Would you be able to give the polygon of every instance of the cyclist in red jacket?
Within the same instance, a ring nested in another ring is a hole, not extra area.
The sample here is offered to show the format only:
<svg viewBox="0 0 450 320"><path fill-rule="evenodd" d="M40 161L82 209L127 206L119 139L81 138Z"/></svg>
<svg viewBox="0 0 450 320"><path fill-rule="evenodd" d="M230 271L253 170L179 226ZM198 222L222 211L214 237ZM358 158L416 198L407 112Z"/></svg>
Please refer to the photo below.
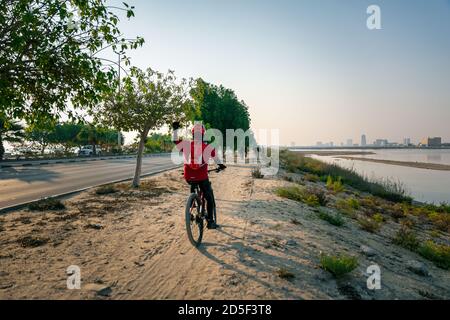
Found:
<svg viewBox="0 0 450 320"><path fill-rule="evenodd" d="M192 185L193 183L198 184L203 193L207 203L208 220L207 227L209 229L216 229L218 226L214 220L213 216L214 200L212 187L208 175L208 163L211 158L218 164L219 170L223 170L227 167L222 164L216 153L216 152L212 145L208 145L204 141L205 128L202 124L196 123L192 129L193 140L191 141L178 139L177 131L180 127L179 121L172 124L173 134L173 140L176 145L178 150L183 153L184 163L184 177L187 182Z"/></svg>

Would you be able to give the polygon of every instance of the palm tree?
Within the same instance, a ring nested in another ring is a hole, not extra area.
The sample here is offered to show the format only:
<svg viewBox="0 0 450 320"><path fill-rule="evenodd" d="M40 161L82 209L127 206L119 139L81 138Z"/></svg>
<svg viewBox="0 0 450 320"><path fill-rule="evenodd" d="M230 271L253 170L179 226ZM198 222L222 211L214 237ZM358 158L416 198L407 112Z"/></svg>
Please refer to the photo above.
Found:
<svg viewBox="0 0 450 320"><path fill-rule="evenodd" d="M0 160L2 162L5 151L4 147L3 142L20 142L24 136L24 130L23 126L18 123L14 121L9 121L3 118L0 118Z"/></svg>

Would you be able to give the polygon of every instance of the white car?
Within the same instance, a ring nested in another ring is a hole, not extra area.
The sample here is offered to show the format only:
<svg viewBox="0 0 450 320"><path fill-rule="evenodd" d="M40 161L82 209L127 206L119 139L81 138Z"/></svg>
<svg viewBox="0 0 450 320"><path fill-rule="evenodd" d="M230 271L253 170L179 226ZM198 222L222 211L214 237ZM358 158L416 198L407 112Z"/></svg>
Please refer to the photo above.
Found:
<svg viewBox="0 0 450 320"><path fill-rule="evenodd" d="M94 154L93 146L91 145L86 145L88 146L84 146L78 151L78 155L81 156L91 156L95 155L100 156L102 152L100 146L96 146L96 154Z"/></svg>

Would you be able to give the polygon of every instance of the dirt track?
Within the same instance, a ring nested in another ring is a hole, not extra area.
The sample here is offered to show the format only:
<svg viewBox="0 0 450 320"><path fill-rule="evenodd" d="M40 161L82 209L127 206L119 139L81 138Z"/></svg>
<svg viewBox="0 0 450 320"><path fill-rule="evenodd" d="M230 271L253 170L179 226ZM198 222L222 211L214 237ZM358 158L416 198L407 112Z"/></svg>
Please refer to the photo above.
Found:
<svg viewBox="0 0 450 320"><path fill-rule="evenodd" d="M351 299L381 299L438 297L449 298L450 286L449 272L438 268L414 254L391 244L387 236L398 226L387 224L380 234L368 234L349 221L345 227L338 228L318 219L315 210L303 204L277 197L272 190L276 187L290 183L276 178L252 179L249 168L231 167L226 171L212 176L212 181L217 201L220 230L206 231L201 249L193 248L187 239L184 227L184 206L189 190L177 170L146 179L141 191L133 191L123 185L117 193L100 196L91 191L83 193L66 201L67 209L59 212L34 213L26 211L14 212L0 218L0 298L65 299ZM345 252L359 256L360 265L348 278L338 281L318 266L321 252ZM366 286L366 268L375 262L382 267L383 289L371 292ZM66 267L77 264L81 269L81 290L68 290L66 286ZM430 271L430 276L425 278L406 269L406 262L411 259L421 260ZM370 246L378 253L368 258L359 251L361 243ZM281 269L288 270L295 277L289 281L276 274Z"/></svg>

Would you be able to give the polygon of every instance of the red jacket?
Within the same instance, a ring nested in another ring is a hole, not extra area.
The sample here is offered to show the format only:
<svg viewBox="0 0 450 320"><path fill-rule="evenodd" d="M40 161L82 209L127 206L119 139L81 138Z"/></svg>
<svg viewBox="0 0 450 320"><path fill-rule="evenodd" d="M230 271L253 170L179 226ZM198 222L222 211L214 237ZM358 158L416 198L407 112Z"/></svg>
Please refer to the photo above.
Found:
<svg viewBox="0 0 450 320"><path fill-rule="evenodd" d="M203 181L208 179L208 163L211 158L215 158L216 154L215 150L212 146L207 144L203 142L187 141L175 141L178 150L183 153L184 163L184 178L189 182L198 182Z"/></svg>

